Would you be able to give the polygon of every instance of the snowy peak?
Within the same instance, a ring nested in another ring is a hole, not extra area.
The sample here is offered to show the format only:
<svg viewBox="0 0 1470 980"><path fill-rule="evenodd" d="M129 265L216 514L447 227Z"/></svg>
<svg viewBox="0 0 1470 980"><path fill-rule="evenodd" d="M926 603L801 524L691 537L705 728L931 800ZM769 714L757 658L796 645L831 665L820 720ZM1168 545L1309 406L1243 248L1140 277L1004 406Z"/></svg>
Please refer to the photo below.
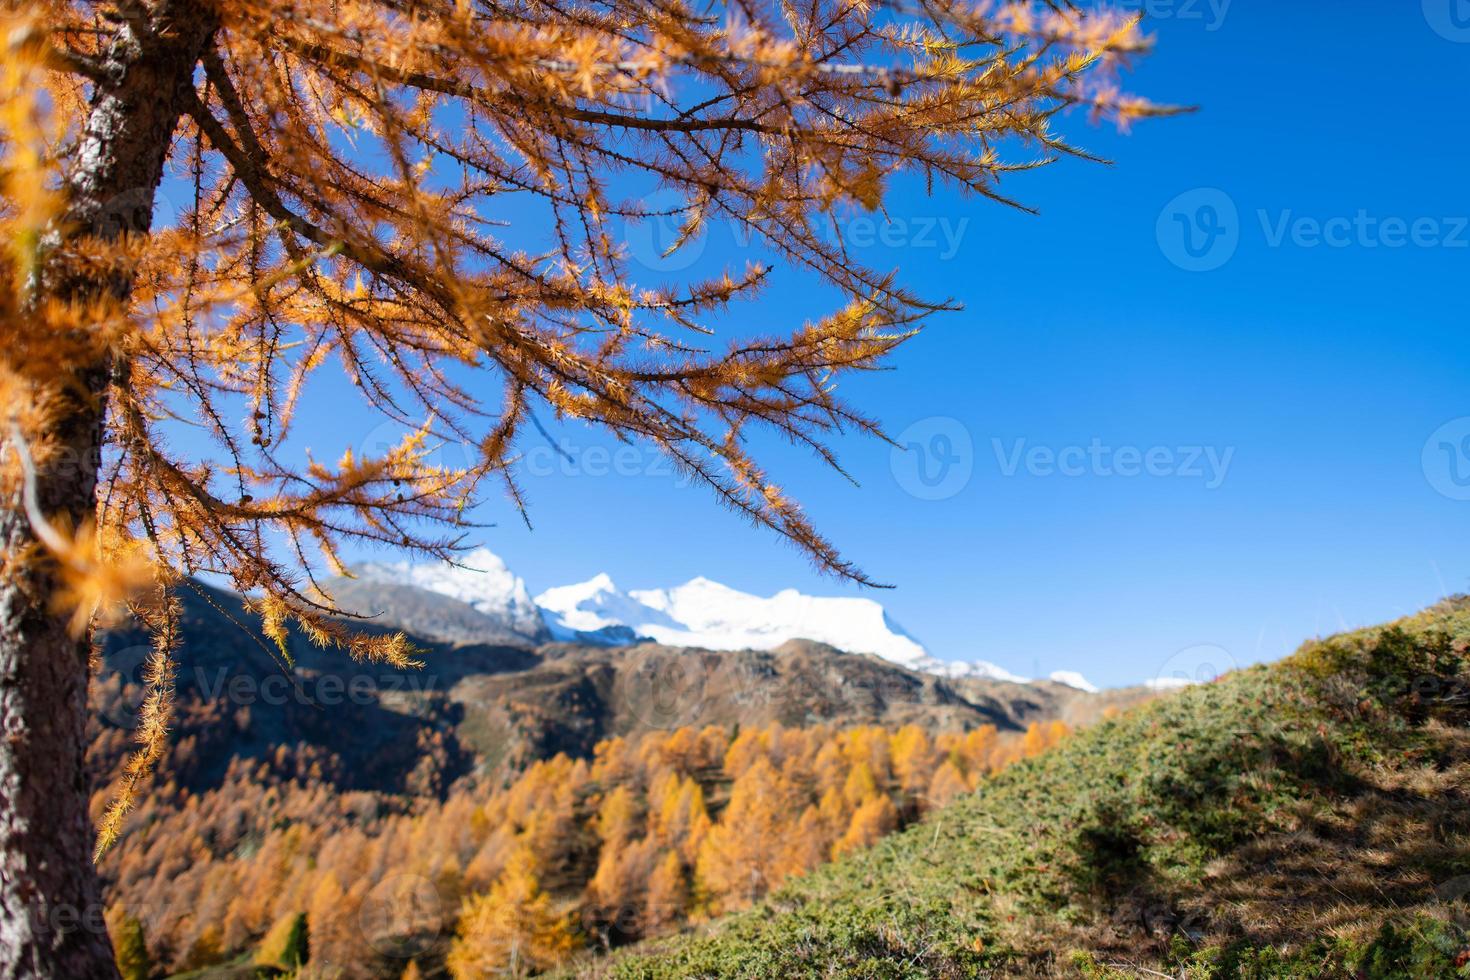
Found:
<svg viewBox="0 0 1470 980"><path fill-rule="evenodd" d="M541 614L522 580L511 572L501 558L485 548L479 548L465 554L455 563L412 564L406 561L364 564L353 569L354 576L363 581L395 586L408 586L452 598L502 622L507 629L530 638L542 636L546 633Z"/></svg>
<svg viewBox="0 0 1470 980"><path fill-rule="evenodd" d="M428 591L460 602L495 620L501 629L535 643L550 638L568 642L621 645L650 640L670 647L696 647L714 650L772 650L791 640L810 640L853 653L872 654L912 670L953 678L974 678L1026 684L1030 680L984 660L968 663L939 660L889 616L880 603L861 597L816 597L788 588L767 597L746 593L701 576L669 588L624 591L605 573L583 582L550 588L532 598L525 585L498 556L483 547L463 555L456 564L373 563L354 569L359 580ZM1076 672L1058 671L1049 679L1091 693L1098 689Z"/></svg>
<svg viewBox="0 0 1470 980"><path fill-rule="evenodd" d="M604 572L585 582L548 589L535 597L535 601L540 608L557 616L579 619L584 623L591 623L593 618L598 618L601 610L619 594L615 584Z"/></svg>
<svg viewBox="0 0 1470 980"><path fill-rule="evenodd" d="M1030 678L1017 675L995 664L985 661L964 662L939 660L931 657L926 659L913 669L950 678L968 678L999 681L1022 684L1031 682Z"/></svg>
<svg viewBox="0 0 1470 980"><path fill-rule="evenodd" d="M1080 672L1059 670L1051 673L1048 679L1054 682L1080 690L1087 693L1098 693L1100 689L1085 678Z"/></svg>
<svg viewBox="0 0 1470 980"><path fill-rule="evenodd" d="M851 652L873 654L906 666L928 657L924 648L890 619L878 603L864 598L818 598L787 589L767 598L742 592L704 578L697 578L673 589L634 591L629 597L661 615L664 621L630 625L664 643L707 647L711 649L771 649L791 639L813 640Z"/></svg>
<svg viewBox="0 0 1470 980"><path fill-rule="evenodd" d="M853 652L872 653L905 665L927 659L925 649L888 618L879 604L866 599L810 597L789 589L767 598L743 592L702 577L668 589L619 591L607 575L600 575L586 582L547 590L536 597L555 636L584 638L617 627L668 646L701 646L708 649L772 649L791 639L809 639Z"/></svg>
<svg viewBox="0 0 1470 980"><path fill-rule="evenodd" d="M638 624L646 623L670 626L678 626L655 609L644 606L631 596L619 590L608 575L600 574L586 582L548 589L537 596L535 600L552 635L560 640L615 644L633 642L647 634L640 631Z"/></svg>

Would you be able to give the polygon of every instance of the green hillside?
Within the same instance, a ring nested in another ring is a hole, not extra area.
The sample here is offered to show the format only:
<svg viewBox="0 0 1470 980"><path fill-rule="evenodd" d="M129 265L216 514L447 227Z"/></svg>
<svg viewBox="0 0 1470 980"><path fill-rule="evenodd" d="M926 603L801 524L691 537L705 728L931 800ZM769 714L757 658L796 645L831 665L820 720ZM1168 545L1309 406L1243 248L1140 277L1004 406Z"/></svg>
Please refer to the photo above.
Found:
<svg viewBox="0 0 1470 980"><path fill-rule="evenodd" d="M1311 643L1283 663L1253 668L1165 699L1084 732L1048 755L1009 768L976 793L901 834L794 883L751 911L717 922L706 931L636 948L612 960L580 964L581 975L631 978L1084 976L1091 977L1470 977L1470 904L1470 678L1464 658L1470 638L1470 601L1462 597L1393 624Z"/></svg>

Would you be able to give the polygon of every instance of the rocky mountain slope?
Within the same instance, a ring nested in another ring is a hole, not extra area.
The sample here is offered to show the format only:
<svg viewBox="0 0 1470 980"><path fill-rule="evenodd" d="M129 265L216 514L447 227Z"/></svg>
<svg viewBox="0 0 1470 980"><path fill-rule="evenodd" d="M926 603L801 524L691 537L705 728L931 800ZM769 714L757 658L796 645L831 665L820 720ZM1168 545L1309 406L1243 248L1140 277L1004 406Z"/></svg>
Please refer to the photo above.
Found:
<svg viewBox="0 0 1470 980"><path fill-rule="evenodd" d="M375 583L364 600L394 625L408 628L424 651L425 668L408 672L354 663L343 654L320 650L294 631L288 639L289 667L259 637L256 620L235 596L196 584L182 592L184 611L172 747L160 777L194 790L216 785L236 759L258 762L286 777L310 773L338 788L439 795L460 779L493 779L559 752L584 758L601 738L688 726L838 723L919 724L933 731L970 729L988 723L1007 731L1053 717L1084 724L1108 706L1147 696L1140 690L1093 695L1058 683L1020 684L976 678L948 679L810 641L790 640L772 649L709 651L644 642L622 647L572 642L530 645L517 632L505 633L498 612L413 586ZM106 780L127 752L143 692L140 682L147 637L121 628L103 638L101 670L93 686L95 729L89 765L95 779Z"/></svg>

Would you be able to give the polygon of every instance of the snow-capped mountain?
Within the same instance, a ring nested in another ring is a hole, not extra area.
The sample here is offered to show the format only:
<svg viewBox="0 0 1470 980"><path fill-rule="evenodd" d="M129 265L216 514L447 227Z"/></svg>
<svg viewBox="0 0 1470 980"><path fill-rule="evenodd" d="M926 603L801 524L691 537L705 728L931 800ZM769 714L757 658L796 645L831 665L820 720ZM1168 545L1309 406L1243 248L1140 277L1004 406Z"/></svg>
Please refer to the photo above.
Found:
<svg viewBox="0 0 1470 980"><path fill-rule="evenodd" d="M536 597L554 637L585 642L621 643L643 636L665 645L717 649L772 649L791 639L814 640L852 653L870 653L913 670L956 678L979 678L1025 683L1029 680L983 660L970 663L938 660L889 616L879 603L865 598L813 597L788 588L768 598L745 593L702 577L670 589L620 591L610 577L602 573L585 583L548 589ZM1081 683L1062 682L1085 690L1092 687L1078 675L1071 675Z"/></svg>
<svg viewBox="0 0 1470 980"><path fill-rule="evenodd" d="M391 586L410 587L448 597L463 603L497 622L504 631L534 641L546 637L546 628L541 612L521 579L512 573L500 557L483 547L461 555L456 564L395 562L363 564L352 569L354 576L360 581Z"/></svg>
<svg viewBox="0 0 1470 980"><path fill-rule="evenodd" d="M960 661L946 661L931 657L927 657L912 669L951 678L973 678L995 680L1016 683L1029 683L1030 679L1013 673L995 664L985 661L964 662Z"/></svg>
<svg viewBox="0 0 1470 980"><path fill-rule="evenodd" d="M701 577L671 589L620 591L606 575L600 575L586 583L547 590L536 597L554 634L566 638L596 636L618 625L665 645L703 647L709 649L771 649L796 638L818 641L851 652L871 653L908 667L928 659L925 649L891 620L877 602L860 598L818 598L787 589L767 598L745 593Z"/></svg>
<svg viewBox="0 0 1470 980"><path fill-rule="evenodd" d="M636 641L641 637L653 638L651 632L639 630L634 624L643 623L673 628L677 625L618 589L607 574L599 574L587 582L551 588L538 595L535 600L553 637L559 640L617 645Z"/></svg>
<svg viewBox="0 0 1470 980"><path fill-rule="evenodd" d="M672 588L623 591L604 573L582 583L551 588L532 598L523 582L490 550L479 548L464 555L456 564L374 563L353 569L358 581L396 589L413 588L457 600L497 622L502 633L534 643L550 639L617 646L647 640L674 647L697 647L714 650L773 649L795 638L819 642L848 652L872 654L912 670L953 678L976 678L1025 683L1030 680L986 661L960 662L935 659L921 643L895 622L878 602L865 598L810 596L789 588L767 597L742 592L702 577ZM1098 690L1078 673L1058 671L1049 679L1088 692Z"/></svg>
<svg viewBox="0 0 1470 980"><path fill-rule="evenodd" d="M1051 673L1048 679L1056 683L1062 684L1088 693L1098 693L1100 689L1085 678L1080 672L1059 670Z"/></svg>

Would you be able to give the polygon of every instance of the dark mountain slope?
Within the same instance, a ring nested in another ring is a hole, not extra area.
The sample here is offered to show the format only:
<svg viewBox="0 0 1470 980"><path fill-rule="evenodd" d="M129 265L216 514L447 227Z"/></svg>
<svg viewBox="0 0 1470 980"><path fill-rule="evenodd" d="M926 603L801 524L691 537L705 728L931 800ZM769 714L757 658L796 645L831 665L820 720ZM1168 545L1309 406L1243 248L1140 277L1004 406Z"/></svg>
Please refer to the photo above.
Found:
<svg viewBox="0 0 1470 980"><path fill-rule="evenodd" d="M340 652L320 650L294 631L288 636L289 667L259 636L258 621L235 596L201 586L181 591L184 612L171 750L159 775L192 792L218 785L235 759L263 763L278 776L322 779L339 789L440 796L456 779L501 777L559 752L587 758L597 741L613 736L705 725L918 724L935 731L969 729L988 723L1005 731L1075 712L1084 702L1094 714L1119 695L1092 696L1061 686L949 680L909 671L877 658L848 654L820 644L794 640L777 650L712 652L647 645L624 647L435 642L416 636L426 667L413 672L354 662ZM127 753L143 692L139 680L148 638L135 629L117 629L102 638L102 667L93 685L94 729L89 764L94 779L105 781ZM460 616L441 629L474 637L473 623Z"/></svg>
<svg viewBox="0 0 1470 980"><path fill-rule="evenodd" d="M277 650L260 639L258 619L245 610L237 596L202 587L182 590L182 642L177 654L177 691L170 750L160 775L194 792L218 784L234 758L266 762L284 776L308 774L312 770L339 789L372 789L390 792L439 793L452 781L474 770L475 760L457 739L464 712L447 692L463 676L527 670L539 659L525 648L482 645L451 646L418 641L432 669L405 671L355 662L342 653L318 649L293 629L287 645L294 667L287 671ZM102 667L93 684L94 727L89 765L96 779L107 777L127 750L143 693L139 680L148 637L136 629L119 629L102 638Z"/></svg>
<svg viewBox="0 0 1470 980"><path fill-rule="evenodd" d="M506 618L485 613L464 602L425 589L360 578L335 578L326 586L339 608L360 616L372 617L379 623L427 639L454 644L536 645L551 640L550 632L542 623L534 633L520 632Z"/></svg>
<svg viewBox="0 0 1470 980"><path fill-rule="evenodd" d="M1017 691L1015 707L994 695L967 700L944 679L905 670L874 657L847 654L821 644L794 640L773 651L713 651L665 647L653 644L614 648L550 645L537 651L543 660L535 669L519 673L466 677L451 692L475 721L466 735L488 757L500 746L514 745L529 758L542 758L560 751L587 757L596 742L607 737L689 726L744 726L883 723L894 727L913 722L934 731L970 729L986 723L1011 731L1058 701Z"/></svg>

